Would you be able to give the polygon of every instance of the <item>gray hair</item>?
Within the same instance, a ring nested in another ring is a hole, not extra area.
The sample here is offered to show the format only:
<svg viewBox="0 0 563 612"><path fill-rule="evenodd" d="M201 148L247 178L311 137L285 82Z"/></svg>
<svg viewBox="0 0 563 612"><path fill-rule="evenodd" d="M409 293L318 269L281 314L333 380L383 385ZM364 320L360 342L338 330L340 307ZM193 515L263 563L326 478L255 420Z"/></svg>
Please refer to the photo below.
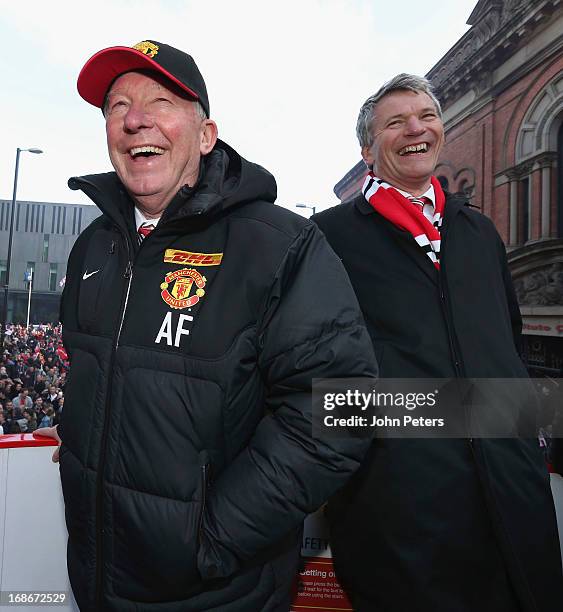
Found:
<svg viewBox="0 0 563 612"><path fill-rule="evenodd" d="M371 129L375 116L375 106L383 97L394 91L400 90L425 93L430 97L440 118L442 117L442 112L440 104L433 92L432 85L428 79L414 75L405 73L401 73L387 82L374 94L365 101L360 110L356 126L356 133L361 147L370 147L373 143L373 138L371 133Z"/></svg>
<svg viewBox="0 0 563 612"><path fill-rule="evenodd" d="M203 120L207 119L208 118L206 113L203 107L199 101L198 100L194 100L195 108L197 115Z"/></svg>

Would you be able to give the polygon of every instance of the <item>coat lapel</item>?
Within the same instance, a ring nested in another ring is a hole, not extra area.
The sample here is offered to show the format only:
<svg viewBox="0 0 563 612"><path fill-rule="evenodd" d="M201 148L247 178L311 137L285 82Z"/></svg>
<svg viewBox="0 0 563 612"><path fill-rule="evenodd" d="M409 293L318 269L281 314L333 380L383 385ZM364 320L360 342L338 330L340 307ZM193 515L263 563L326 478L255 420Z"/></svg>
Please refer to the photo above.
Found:
<svg viewBox="0 0 563 612"><path fill-rule="evenodd" d="M419 247L410 233L398 228L381 216L369 203L362 195L359 195L355 201L355 205L359 212L366 216L373 215L373 220L385 226L399 246L426 275L431 279L434 284L439 285L439 273L428 258ZM445 250L446 240L449 228L458 214L463 211L466 201L465 199L446 193L446 200L442 230L441 259L445 257Z"/></svg>
<svg viewBox="0 0 563 612"><path fill-rule="evenodd" d="M428 257L417 244L412 235L408 232L398 228L377 212L362 195L358 197L355 203L357 209L366 216L373 215L373 221L384 226L399 246L434 284L438 285L439 279L439 273Z"/></svg>

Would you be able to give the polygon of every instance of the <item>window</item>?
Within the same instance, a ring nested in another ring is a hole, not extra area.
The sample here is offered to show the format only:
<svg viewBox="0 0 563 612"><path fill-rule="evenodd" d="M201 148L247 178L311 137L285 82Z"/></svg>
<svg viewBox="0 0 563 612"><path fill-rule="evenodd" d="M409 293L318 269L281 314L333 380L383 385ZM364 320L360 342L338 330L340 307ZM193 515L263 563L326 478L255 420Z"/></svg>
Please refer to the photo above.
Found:
<svg viewBox="0 0 563 612"><path fill-rule="evenodd" d="M3 289L6 283L7 269L7 261L5 260L1 260L0 263L0 285Z"/></svg>
<svg viewBox="0 0 563 612"><path fill-rule="evenodd" d="M49 234L44 234L43 239L42 261L42 262L46 262L48 261L49 249Z"/></svg>
<svg viewBox="0 0 563 612"><path fill-rule="evenodd" d="M525 178L520 181L519 207L518 224L518 243L523 244L530 239L530 232L529 223L530 219L529 210L529 192L530 178Z"/></svg>
<svg viewBox="0 0 563 612"><path fill-rule="evenodd" d="M57 263L52 263L50 264L49 273L49 291L56 291L57 287L57 283L58 265Z"/></svg>

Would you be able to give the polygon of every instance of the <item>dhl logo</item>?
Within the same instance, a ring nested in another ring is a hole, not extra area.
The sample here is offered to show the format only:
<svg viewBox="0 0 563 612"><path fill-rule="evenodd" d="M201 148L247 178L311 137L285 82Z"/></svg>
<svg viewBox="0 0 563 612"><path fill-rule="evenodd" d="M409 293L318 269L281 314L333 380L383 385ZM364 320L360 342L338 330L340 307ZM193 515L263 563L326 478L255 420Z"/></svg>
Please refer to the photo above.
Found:
<svg viewBox="0 0 563 612"><path fill-rule="evenodd" d="M164 257L164 262L182 265L205 266L216 266L221 264L223 253L214 253L210 254L190 252L173 249L166 249Z"/></svg>

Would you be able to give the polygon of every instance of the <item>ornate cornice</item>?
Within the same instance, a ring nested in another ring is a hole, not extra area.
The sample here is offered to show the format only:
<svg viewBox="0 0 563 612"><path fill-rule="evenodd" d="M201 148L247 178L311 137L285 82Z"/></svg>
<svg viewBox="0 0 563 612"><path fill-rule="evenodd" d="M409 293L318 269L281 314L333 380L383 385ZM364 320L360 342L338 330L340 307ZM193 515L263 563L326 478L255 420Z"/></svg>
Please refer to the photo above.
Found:
<svg viewBox="0 0 563 612"><path fill-rule="evenodd" d="M553 167L557 160L557 153L551 152L543 152L512 167L497 173L495 176L498 178L505 176L510 180L519 180L531 174L535 169L548 167L549 168Z"/></svg>
<svg viewBox="0 0 563 612"><path fill-rule="evenodd" d="M538 28L555 13L563 9L561 0L479 0L467 23L472 27L438 62L426 75L432 82L438 97L446 107L471 88L480 96L492 87L492 72L508 59L517 49L528 41L532 32Z"/></svg>

